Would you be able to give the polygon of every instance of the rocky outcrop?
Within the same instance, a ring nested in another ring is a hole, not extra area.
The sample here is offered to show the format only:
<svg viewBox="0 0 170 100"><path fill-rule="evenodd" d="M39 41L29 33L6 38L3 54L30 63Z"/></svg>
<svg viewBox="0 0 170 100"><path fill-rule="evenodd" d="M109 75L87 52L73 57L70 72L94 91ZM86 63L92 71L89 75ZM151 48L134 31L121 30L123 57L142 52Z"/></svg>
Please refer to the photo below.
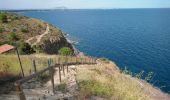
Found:
<svg viewBox="0 0 170 100"><path fill-rule="evenodd" d="M59 29L53 26L54 25L49 25L48 23L41 20L36 19L27 17L21 16L14 14L8 13L4 13L6 14L8 19L11 19L7 22L5 23L0 22L0 30L1 28L0 37L0 44L14 42L19 44L25 42L29 44L34 48L36 52L43 52L49 54L57 54L59 49L63 47L68 47L72 49L73 51L73 47L67 40L64 36L63 32ZM15 41L11 40L11 34L13 34L15 33L18 40Z"/></svg>

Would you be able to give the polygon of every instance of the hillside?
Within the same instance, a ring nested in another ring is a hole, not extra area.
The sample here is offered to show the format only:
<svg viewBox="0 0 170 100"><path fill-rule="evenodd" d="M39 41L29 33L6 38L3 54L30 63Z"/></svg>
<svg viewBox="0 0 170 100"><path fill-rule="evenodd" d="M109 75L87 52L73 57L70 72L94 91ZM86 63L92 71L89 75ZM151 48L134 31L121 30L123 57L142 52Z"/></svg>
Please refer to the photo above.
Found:
<svg viewBox="0 0 170 100"><path fill-rule="evenodd" d="M0 44L4 44L6 43L14 45L16 45L19 47L24 44L22 43L27 43L37 52L44 52L48 54L57 54L59 49L63 47L68 47L72 49L73 49L70 43L68 43L61 30L41 20L36 19L18 15L11 13L0 13Z"/></svg>
<svg viewBox="0 0 170 100"><path fill-rule="evenodd" d="M96 65L92 65L88 66L86 65L77 67L77 72L76 77L79 87L80 92L79 93L79 98L82 98L79 100L81 100L84 98L86 98L88 100L170 100L170 95L162 92L162 91L143 80L140 80L142 79L136 77L132 77L131 75L126 74L118 69L117 65L113 62L108 60L98 59Z"/></svg>
<svg viewBox="0 0 170 100"><path fill-rule="evenodd" d="M65 75L61 69L61 82L60 82L58 69L56 66L55 71L54 78L55 90L53 95L51 88L52 88L50 77L49 79L47 72L45 75L46 77L43 78L43 75L39 77L41 79L36 80L34 79L27 82L22 85L23 89L25 95L27 100L168 100L170 99L170 95L162 92L158 89L154 87L146 82L140 79L131 76L124 73L120 71L116 65L112 62L107 60L108 61L101 59L97 59L97 63L92 65L85 64L79 65L74 65L68 66L68 73L65 68ZM16 100L18 100L15 89L11 82L7 84L11 84L12 85L5 86L1 86L0 89L0 99L11 100L11 99ZM31 67L31 61L29 64L28 59L34 57L32 56L22 56L21 55L22 59L27 59L27 64L30 65L30 69ZM39 58L43 59L47 57L56 59L57 56L42 56ZM70 59L71 62L74 59ZM7 89L5 87L11 87ZM3 90L5 91L3 94Z"/></svg>

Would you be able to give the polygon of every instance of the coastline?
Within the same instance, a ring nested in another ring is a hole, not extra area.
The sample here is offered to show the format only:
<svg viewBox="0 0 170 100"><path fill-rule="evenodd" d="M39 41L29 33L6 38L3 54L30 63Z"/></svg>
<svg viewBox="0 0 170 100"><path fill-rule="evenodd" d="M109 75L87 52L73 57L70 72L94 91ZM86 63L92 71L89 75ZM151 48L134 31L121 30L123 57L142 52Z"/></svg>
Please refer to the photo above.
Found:
<svg viewBox="0 0 170 100"><path fill-rule="evenodd" d="M81 52L75 47L75 44L79 43L70 39L69 38L68 36L69 34L62 32L67 42L71 44L74 51L74 54L77 55Z"/></svg>
<svg viewBox="0 0 170 100"><path fill-rule="evenodd" d="M72 49L73 49L76 56L80 54L81 56L81 52L83 55L84 53L79 51L75 46L76 44L75 45L76 41L72 40L71 36L69 39L68 35L69 37L69 34L65 34L63 31L62 33L67 42L70 43L71 47L72 45ZM139 80L139 84L141 84L140 82L144 81L145 80L141 79ZM151 84L147 82L146 81L146 85L147 83L152 86L152 84ZM158 89L160 92L165 93L160 90L159 89L159 88ZM156 87L154 85L153 87L156 89ZM134 77L130 76L128 76L132 78ZM153 94L152 92L151 90L151 94ZM110 61L113 62L115 61ZM146 88L148 87L143 87ZM99 59L98 57L97 59ZM140 85L142 86L144 85ZM126 74L125 73L125 75L126 75ZM143 82L143 84L144 84L144 83ZM155 95L156 94L154 94L154 95Z"/></svg>

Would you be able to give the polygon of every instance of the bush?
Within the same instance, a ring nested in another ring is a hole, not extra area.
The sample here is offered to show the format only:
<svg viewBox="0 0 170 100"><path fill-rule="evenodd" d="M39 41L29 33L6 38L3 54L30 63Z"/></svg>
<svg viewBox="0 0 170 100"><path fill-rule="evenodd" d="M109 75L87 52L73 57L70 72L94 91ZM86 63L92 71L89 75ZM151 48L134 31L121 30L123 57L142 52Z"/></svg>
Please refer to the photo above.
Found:
<svg viewBox="0 0 170 100"><path fill-rule="evenodd" d="M68 47L64 47L62 48L58 51L60 55L66 56L69 55L73 55L73 51L69 48Z"/></svg>
<svg viewBox="0 0 170 100"><path fill-rule="evenodd" d="M27 43L21 43L19 49L20 53L23 54L31 54L35 52L33 48Z"/></svg>
<svg viewBox="0 0 170 100"><path fill-rule="evenodd" d="M83 81L79 83L80 91L86 94L87 95L92 95L104 97L111 97L113 94L113 88L112 88L109 86L94 80L85 80L87 81Z"/></svg>
<svg viewBox="0 0 170 100"><path fill-rule="evenodd" d="M18 44L14 41L3 41L1 42L0 40L0 45L7 44L15 46Z"/></svg>
<svg viewBox="0 0 170 100"><path fill-rule="evenodd" d="M26 33L30 32L29 31L29 30L23 28L22 27L21 32Z"/></svg>
<svg viewBox="0 0 170 100"><path fill-rule="evenodd" d="M0 33L3 33L4 32L4 28L0 28Z"/></svg>
<svg viewBox="0 0 170 100"><path fill-rule="evenodd" d="M32 47L36 52L37 53L43 53L44 52L41 46L39 45L33 45Z"/></svg>
<svg viewBox="0 0 170 100"><path fill-rule="evenodd" d="M15 14L12 18L12 20L18 20L20 18L17 16Z"/></svg>
<svg viewBox="0 0 170 100"><path fill-rule="evenodd" d="M110 62L109 59L105 58L100 58L100 60L106 63L109 63Z"/></svg>
<svg viewBox="0 0 170 100"><path fill-rule="evenodd" d="M15 41L19 40L19 38L15 32L11 32L13 33L10 33L10 40Z"/></svg>
<svg viewBox="0 0 170 100"><path fill-rule="evenodd" d="M7 15L3 13L0 14L0 19L3 23L7 23L8 22Z"/></svg>

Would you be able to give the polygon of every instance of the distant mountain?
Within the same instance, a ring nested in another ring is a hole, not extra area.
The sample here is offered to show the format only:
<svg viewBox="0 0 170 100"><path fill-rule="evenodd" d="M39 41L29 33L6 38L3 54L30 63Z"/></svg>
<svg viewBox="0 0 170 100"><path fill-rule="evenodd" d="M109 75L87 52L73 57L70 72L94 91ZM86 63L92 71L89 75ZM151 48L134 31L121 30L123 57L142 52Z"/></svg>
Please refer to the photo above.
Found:
<svg viewBox="0 0 170 100"><path fill-rule="evenodd" d="M68 9L68 8L64 6L59 6L61 7L56 7L53 9L64 9L62 10Z"/></svg>

